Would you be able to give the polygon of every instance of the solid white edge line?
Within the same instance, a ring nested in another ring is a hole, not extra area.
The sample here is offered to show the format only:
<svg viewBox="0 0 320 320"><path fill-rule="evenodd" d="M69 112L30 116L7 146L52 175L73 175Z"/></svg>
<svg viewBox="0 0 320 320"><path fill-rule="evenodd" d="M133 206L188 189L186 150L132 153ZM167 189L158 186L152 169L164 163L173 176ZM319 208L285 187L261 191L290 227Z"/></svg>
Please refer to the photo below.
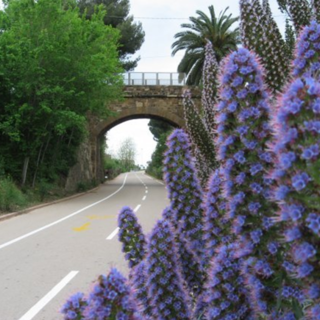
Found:
<svg viewBox="0 0 320 320"><path fill-rule="evenodd" d="M143 202L146 198L146 194L142 199Z"/></svg>
<svg viewBox="0 0 320 320"><path fill-rule="evenodd" d="M47 225L28 233L24 235L14 239L1 245L0 246L0 250L14 243L24 239L37 233L51 227L64 221L88 209L106 200L107 200L117 193L124 187L128 175L127 173L123 182L122 186L113 193L107 197L81 209L65 217Z"/></svg>
<svg viewBox="0 0 320 320"><path fill-rule="evenodd" d="M118 233L119 229L119 227L118 227L105 239L108 240L112 240L114 236Z"/></svg>
<svg viewBox="0 0 320 320"><path fill-rule="evenodd" d="M50 291L40 300L25 314L18 320L29 320L33 319L35 315L36 315L63 289L78 273L80 271L72 271L64 278Z"/></svg>
<svg viewBox="0 0 320 320"><path fill-rule="evenodd" d="M140 209L141 205L140 203L139 205L137 205L135 209L132 211L136 212Z"/></svg>

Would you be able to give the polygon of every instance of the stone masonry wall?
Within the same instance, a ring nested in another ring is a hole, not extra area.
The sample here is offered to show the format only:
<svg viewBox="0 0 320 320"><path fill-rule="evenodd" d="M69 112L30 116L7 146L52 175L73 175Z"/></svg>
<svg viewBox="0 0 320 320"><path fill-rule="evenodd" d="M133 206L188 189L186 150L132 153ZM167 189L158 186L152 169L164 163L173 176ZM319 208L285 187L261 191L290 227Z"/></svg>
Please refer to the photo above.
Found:
<svg viewBox="0 0 320 320"><path fill-rule="evenodd" d="M103 172L101 155L98 142L100 137L107 131L118 124L127 120L142 118L160 118L178 127L184 127L184 121L182 99L182 94L184 90L191 87L173 86L126 86L124 89L124 100L113 104L109 106L110 110L114 111L116 115L105 120L91 119L90 123L90 138L83 142L78 151L78 162L69 172L66 184L66 189L70 191L75 191L79 182L90 182L95 179L97 181L103 181ZM201 94L199 89L195 88L191 88L194 100L196 104L200 103Z"/></svg>

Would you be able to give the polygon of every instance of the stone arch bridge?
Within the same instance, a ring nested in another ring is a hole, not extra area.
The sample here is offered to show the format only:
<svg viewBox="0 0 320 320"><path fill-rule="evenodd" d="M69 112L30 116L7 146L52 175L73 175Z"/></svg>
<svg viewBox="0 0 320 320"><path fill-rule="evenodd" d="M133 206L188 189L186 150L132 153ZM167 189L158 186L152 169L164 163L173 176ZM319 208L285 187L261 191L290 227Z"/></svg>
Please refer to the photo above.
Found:
<svg viewBox="0 0 320 320"><path fill-rule="evenodd" d="M145 118L154 119L160 119L169 123L173 126L183 128L185 124L183 113L182 96L183 92L189 88L192 92L194 102L199 106L201 97L199 89L194 87L188 87L184 85L163 85L128 85L124 87L124 100L107 106L115 114L106 120L97 120L91 121L90 128L90 138L80 147L78 158L78 163L70 170L66 185L66 190L71 190L75 188L79 182L86 182L94 180L103 182L104 176L100 146L101 139L107 131L119 124L128 120Z"/></svg>

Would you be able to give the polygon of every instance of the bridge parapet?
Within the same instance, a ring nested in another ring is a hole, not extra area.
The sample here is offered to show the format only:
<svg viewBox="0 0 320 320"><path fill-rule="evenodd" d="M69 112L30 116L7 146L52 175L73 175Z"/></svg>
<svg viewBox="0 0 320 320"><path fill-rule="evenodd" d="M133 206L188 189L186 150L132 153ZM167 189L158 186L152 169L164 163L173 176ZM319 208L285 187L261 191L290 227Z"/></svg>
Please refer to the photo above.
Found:
<svg viewBox="0 0 320 320"><path fill-rule="evenodd" d="M128 86L160 86L158 85L165 86L184 86L186 83L186 73L180 73L158 72L129 72L124 75L124 84Z"/></svg>
<svg viewBox="0 0 320 320"><path fill-rule="evenodd" d="M182 86L172 86L150 85L148 86L124 86L124 97L127 98L165 98L182 98L182 95L185 90L191 90L194 98L200 98L201 92L198 87Z"/></svg>

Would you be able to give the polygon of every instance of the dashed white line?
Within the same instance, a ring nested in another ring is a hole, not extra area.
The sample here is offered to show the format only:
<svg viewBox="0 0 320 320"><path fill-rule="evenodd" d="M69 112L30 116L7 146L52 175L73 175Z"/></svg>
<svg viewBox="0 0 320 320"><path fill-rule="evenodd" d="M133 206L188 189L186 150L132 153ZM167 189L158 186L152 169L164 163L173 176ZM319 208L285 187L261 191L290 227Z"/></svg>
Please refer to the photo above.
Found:
<svg viewBox="0 0 320 320"><path fill-rule="evenodd" d="M49 292L36 304L25 314L18 320L30 320L34 318L57 294L77 275L79 271L72 271L64 278Z"/></svg>
<svg viewBox="0 0 320 320"><path fill-rule="evenodd" d="M135 174L138 180L145 186L146 186L145 182L143 182L141 178L136 174Z"/></svg>
<svg viewBox="0 0 320 320"><path fill-rule="evenodd" d="M114 236L118 233L119 229L119 227L118 227L105 239L108 240L112 240Z"/></svg>
<svg viewBox="0 0 320 320"><path fill-rule="evenodd" d="M148 190L146 190L145 192L147 195L148 191Z"/></svg>
<svg viewBox="0 0 320 320"><path fill-rule="evenodd" d="M137 205L135 209L132 211L136 212L140 209L141 205L140 203L139 205Z"/></svg>
<svg viewBox="0 0 320 320"><path fill-rule="evenodd" d="M146 198L146 197L145 195L142 199L143 202Z"/></svg>
<svg viewBox="0 0 320 320"><path fill-rule="evenodd" d="M54 222L44 226L40 228L12 240L1 245L0 244L0 249L1 249L26 238L46 229L51 227L64 221L88 209L106 200L107 200L117 193L124 187L128 174L126 174L125 178L121 187L113 193L107 197L81 209L65 217Z"/></svg>

